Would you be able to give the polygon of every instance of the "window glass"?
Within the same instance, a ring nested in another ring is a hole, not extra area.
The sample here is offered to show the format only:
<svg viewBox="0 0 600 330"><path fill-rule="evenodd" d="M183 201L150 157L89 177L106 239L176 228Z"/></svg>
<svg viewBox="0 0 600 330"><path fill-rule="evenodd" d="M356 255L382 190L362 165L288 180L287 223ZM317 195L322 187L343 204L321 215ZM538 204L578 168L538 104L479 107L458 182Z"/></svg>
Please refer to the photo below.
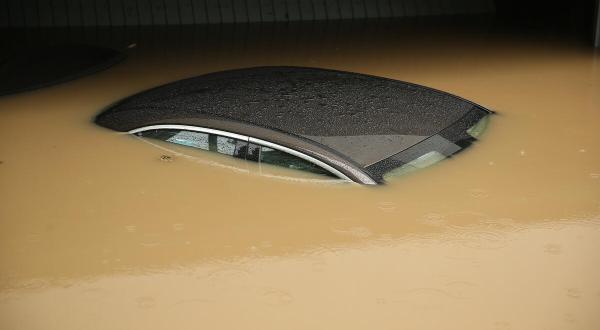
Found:
<svg viewBox="0 0 600 330"><path fill-rule="evenodd" d="M209 135L205 133L189 131L180 131L165 141L192 147L193 147L205 150L209 150Z"/></svg>
<svg viewBox="0 0 600 330"><path fill-rule="evenodd" d="M242 141L232 138L199 132L194 131L171 129L160 129L158 130L150 130L136 133L137 136L152 138L172 143L199 149L213 151L223 154L240 158L244 158L246 153L248 143L246 141Z"/></svg>
<svg viewBox="0 0 600 330"><path fill-rule="evenodd" d="M187 130L171 129L158 129L136 133L137 136L155 139L188 147L216 152L226 155L249 160L296 170L299 170L314 174L336 178L338 177L317 165L303 159L282 151L254 144L228 137Z"/></svg>
<svg viewBox="0 0 600 330"><path fill-rule="evenodd" d="M135 133L136 136L143 137L147 137L151 138L165 141L167 140L179 132L180 131L174 130L168 130L162 129L164 130L149 130L141 132Z"/></svg>
<svg viewBox="0 0 600 330"><path fill-rule="evenodd" d="M217 136L216 141L216 146L217 152L228 155L232 156L235 154L236 146L236 139L230 138L229 137Z"/></svg>
<svg viewBox="0 0 600 330"><path fill-rule="evenodd" d="M209 150L209 135L205 133L191 131L171 129L159 129L155 130L150 130L136 133L137 136L151 138L164 141L181 145L188 146L205 150Z"/></svg>
<svg viewBox="0 0 600 330"><path fill-rule="evenodd" d="M335 175L308 161L279 150L261 146L259 159L260 163L264 163L288 168L310 172L315 174L328 176L337 178Z"/></svg>
<svg viewBox="0 0 600 330"><path fill-rule="evenodd" d="M256 144L250 143L248 145L248 149L246 155L246 159L250 161L258 162L259 160L260 150L260 146Z"/></svg>

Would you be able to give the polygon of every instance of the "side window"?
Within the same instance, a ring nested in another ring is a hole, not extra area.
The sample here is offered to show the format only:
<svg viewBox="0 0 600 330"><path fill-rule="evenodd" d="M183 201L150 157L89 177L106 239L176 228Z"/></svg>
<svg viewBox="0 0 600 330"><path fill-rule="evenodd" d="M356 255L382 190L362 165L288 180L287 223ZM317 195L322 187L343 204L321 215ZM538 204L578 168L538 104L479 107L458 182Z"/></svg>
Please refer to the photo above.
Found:
<svg viewBox="0 0 600 330"><path fill-rule="evenodd" d="M260 154L260 150L261 146L258 145L253 143L249 143L248 145L248 149L246 155L246 159L250 161L258 162L259 160Z"/></svg>
<svg viewBox="0 0 600 330"><path fill-rule="evenodd" d="M165 141L177 144L198 148L204 150L209 150L209 134L199 132L187 131L177 131L174 135L167 139Z"/></svg>
<svg viewBox="0 0 600 330"><path fill-rule="evenodd" d="M241 158L245 158L248 143L247 142L228 137L200 132L174 129L160 129L156 130L150 130L136 133L137 136L151 138L163 141L204 150L217 152L222 154Z"/></svg>
<svg viewBox="0 0 600 330"><path fill-rule="evenodd" d="M338 177L320 167L308 161L282 151L262 146L260 146L259 162L288 168L310 172L316 174L337 178Z"/></svg>
<svg viewBox="0 0 600 330"><path fill-rule="evenodd" d="M214 136L214 135L210 138L214 138L216 142L215 141L216 147L216 151L219 153L232 156L237 153L236 152L236 145L237 147L236 139L220 136Z"/></svg>
<svg viewBox="0 0 600 330"><path fill-rule="evenodd" d="M135 133L136 136L155 139L197 149L216 152L226 155L258 162L307 172L319 175L331 177L337 179L338 177L317 165L311 162L283 151L255 144L229 137L188 130L174 129L156 129Z"/></svg>

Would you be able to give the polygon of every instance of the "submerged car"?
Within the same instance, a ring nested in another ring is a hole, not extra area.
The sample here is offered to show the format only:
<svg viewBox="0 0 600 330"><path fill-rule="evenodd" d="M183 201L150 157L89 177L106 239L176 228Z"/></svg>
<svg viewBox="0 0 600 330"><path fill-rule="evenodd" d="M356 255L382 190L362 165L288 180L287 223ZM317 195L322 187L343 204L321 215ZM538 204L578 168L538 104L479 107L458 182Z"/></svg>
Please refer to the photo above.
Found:
<svg viewBox="0 0 600 330"><path fill-rule="evenodd" d="M212 73L171 83L129 97L108 108L95 118L96 123L104 127L146 138L150 138L223 154L246 160L291 168L364 184L383 184L385 174L406 171L427 166L460 151L471 144L484 129L491 112L483 107L453 95L415 84L362 74L304 67L258 67Z"/></svg>

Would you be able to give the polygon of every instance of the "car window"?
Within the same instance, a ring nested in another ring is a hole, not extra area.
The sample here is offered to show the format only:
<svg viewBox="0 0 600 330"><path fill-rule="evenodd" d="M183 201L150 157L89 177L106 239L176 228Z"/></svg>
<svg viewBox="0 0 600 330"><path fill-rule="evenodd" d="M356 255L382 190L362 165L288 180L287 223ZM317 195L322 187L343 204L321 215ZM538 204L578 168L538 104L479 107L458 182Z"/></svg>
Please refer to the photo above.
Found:
<svg viewBox="0 0 600 330"><path fill-rule="evenodd" d="M154 129L135 133L136 136L155 139L188 147L221 153L222 154L245 159L271 165L308 172L314 174L336 178L339 178L330 172L311 162L283 151L242 141L234 138L194 131L178 129Z"/></svg>
<svg viewBox="0 0 600 330"><path fill-rule="evenodd" d="M172 136L165 140L165 141L169 142L183 145L198 148L204 150L209 150L209 134L199 132L187 131L182 130L177 132Z"/></svg>
<svg viewBox="0 0 600 330"><path fill-rule="evenodd" d="M219 153L232 156L235 154L236 146L236 139L220 136L216 136L216 151Z"/></svg>
<svg viewBox="0 0 600 330"><path fill-rule="evenodd" d="M260 147L259 161L260 163L273 165L293 169L305 171L320 175L338 178L336 176L320 167L319 166L308 161L285 152L263 146Z"/></svg>
<svg viewBox="0 0 600 330"><path fill-rule="evenodd" d="M200 132L174 129L158 129L156 130L149 130L136 133L137 136L156 139L172 143L204 150L213 151L223 154L240 158L245 158L248 142L228 137Z"/></svg>

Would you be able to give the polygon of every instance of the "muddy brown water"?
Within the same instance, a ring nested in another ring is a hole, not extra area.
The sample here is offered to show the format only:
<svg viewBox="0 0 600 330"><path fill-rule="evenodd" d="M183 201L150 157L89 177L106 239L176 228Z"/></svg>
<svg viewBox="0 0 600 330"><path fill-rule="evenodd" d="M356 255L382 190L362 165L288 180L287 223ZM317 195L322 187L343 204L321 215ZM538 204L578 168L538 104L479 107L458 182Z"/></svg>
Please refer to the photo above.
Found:
<svg viewBox="0 0 600 330"><path fill-rule="evenodd" d="M5 329L570 329L600 329L600 57L578 42L501 36L446 35L442 38L415 38L409 45L401 40L373 38L306 40L290 44L262 43L212 48L186 47L184 42L171 50L139 45L127 51L130 58L110 70L69 83L0 99L0 328ZM301 65L359 72L414 82L454 93L498 111L480 141L464 152L427 169L397 178L381 188L296 182L261 175L256 165L205 153L194 159L154 147L130 137L95 126L90 120L101 109L127 95L171 81L212 71L260 65Z"/></svg>

